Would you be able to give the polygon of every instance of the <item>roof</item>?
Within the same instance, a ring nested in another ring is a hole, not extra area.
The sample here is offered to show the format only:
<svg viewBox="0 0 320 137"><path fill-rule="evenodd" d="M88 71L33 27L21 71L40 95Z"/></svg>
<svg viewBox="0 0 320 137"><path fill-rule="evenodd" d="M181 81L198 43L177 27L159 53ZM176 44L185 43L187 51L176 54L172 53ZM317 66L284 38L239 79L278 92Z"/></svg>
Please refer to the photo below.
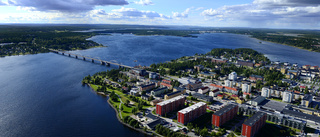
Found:
<svg viewBox="0 0 320 137"><path fill-rule="evenodd" d="M320 117L315 116L307 114L300 112L287 109L283 109L282 113L288 115L300 118L309 120L314 121L318 123L320 123Z"/></svg>
<svg viewBox="0 0 320 137"><path fill-rule="evenodd" d="M161 85L168 87L171 87L173 85L165 83L161 83Z"/></svg>
<svg viewBox="0 0 320 137"><path fill-rule="evenodd" d="M215 90L211 91L214 93L219 92L219 89L217 89Z"/></svg>
<svg viewBox="0 0 320 137"><path fill-rule="evenodd" d="M167 88L165 87L161 88L159 88L155 90L152 91L154 92L159 92L157 91L167 90Z"/></svg>
<svg viewBox="0 0 320 137"><path fill-rule="evenodd" d="M209 101L213 99L211 96L209 96L202 94L198 93L194 93L191 95L199 99Z"/></svg>
<svg viewBox="0 0 320 137"><path fill-rule="evenodd" d="M147 87L155 85L155 83L151 83L151 84L141 86L141 88Z"/></svg>
<svg viewBox="0 0 320 137"><path fill-rule="evenodd" d="M215 113L213 114L219 116L220 116L227 112L231 110L235 107L237 107L237 105L233 104L228 104L228 105L224 107Z"/></svg>
<svg viewBox="0 0 320 137"><path fill-rule="evenodd" d="M252 101L260 103L264 100L265 100L265 97L259 96L257 97L250 101Z"/></svg>
<svg viewBox="0 0 320 137"><path fill-rule="evenodd" d="M266 114L262 112L258 112L255 114L249 119L242 124L244 124L250 126L252 126L258 121L265 115L266 115Z"/></svg>
<svg viewBox="0 0 320 137"><path fill-rule="evenodd" d="M313 96L309 94L305 94L305 97L304 95L303 100L312 100L312 98Z"/></svg>
<svg viewBox="0 0 320 137"><path fill-rule="evenodd" d="M171 81L169 80L163 79L162 82L167 82L171 83Z"/></svg>
<svg viewBox="0 0 320 137"><path fill-rule="evenodd" d="M207 87L202 87L201 90L205 90L209 88Z"/></svg>
<svg viewBox="0 0 320 137"><path fill-rule="evenodd" d="M235 88L224 86L225 89L230 90L237 91L239 91Z"/></svg>
<svg viewBox="0 0 320 137"><path fill-rule="evenodd" d="M181 91L177 91L175 92L174 92L166 94L168 96L170 96L181 93Z"/></svg>
<svg viewBox="0 0 320 137"><path fill-rule="evenodd" d="M185 114L190 112L196 109L206 105L207 104L203 102L199 102L191 106L186 108L179 111L179 113Z"/></svg>
<svg viewBox="0 0 320 137"><path fill-rule="evenodd" d="M214 84L210 84L210 86L216 87L219 88L223 88L223 86Z"/></svg>
<svg viewBox="0 0 320 137"><path fill-rule="evenodd" d="M158 105L162 106L173 102L181 99L185 97L183 96L178 96L173 98L172 98L168 100L161 102L156 105Z"/></svg>

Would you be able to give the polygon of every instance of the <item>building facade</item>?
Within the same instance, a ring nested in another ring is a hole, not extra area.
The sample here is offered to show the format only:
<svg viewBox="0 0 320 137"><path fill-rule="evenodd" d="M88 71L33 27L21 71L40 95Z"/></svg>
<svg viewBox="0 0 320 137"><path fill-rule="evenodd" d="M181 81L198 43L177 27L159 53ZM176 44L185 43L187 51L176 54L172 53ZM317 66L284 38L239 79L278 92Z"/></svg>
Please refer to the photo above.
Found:
<svg viewBox="0 0 320 137"><path fill-rule="evenodd" d="M197 103L191 106L181 110L178 113L178 122L182 124L186 124L191 121L197 118L206 113L206 110L207 104L203 102L198 102L200 103Z"/></svg>
<svg viewBox="0 0 320 137"><path fill-rule="evenodd" d="M241 135L247 137L252 137L263 127L266 122L267 116L267 114L262 112L257 112L257 113L252 116L252 117L242 124L242 131Z"/></svg>
<svg viewBox="0 0 320 137"><path fill-rule="evenodd" d="M261 96L268 98L271 96L271 89L267 88L268 87L263 87L261 91Z"/></svg>
<svg viewBox="0 0 320 137"><path fill-rule="evenodd" d="M230 104L226 106L221 109L212 115L212 124L216 126L216 127L220 127L221 126L228 121L232 119L237 115L238 109L238 105L232 104Z"/></svg>
<svg viewBox="0 0 320 137"><path fill-rule="evenodd" d="M288 91L284 91L286 92L283 92L282 99L283 102L286 102L291 103L293 98L293 93Z"/></svg>
<svg viewBox="0 0 320 137"><path fill-rule="evenodd" d="M185 97L183 96L179 96L175 97L171 99L158 103L157 102L156 108L156 112L157 114L162 116L166 114L167 113L171 112L183 107L185 102Z"/></svg>
<svg viewBox="0 0 320 137"><path fill-rule="evenodd" d="M251 91L251 85L247 83L243 83L245 84L242 84L242 92L245 93L250 93Z"/></svg>
<svg viewBox="0 0 320 137"><path fill-rule="evenodd" d="M228 79L231 80L236 81L237 79L237 73L235 72L233 72L229 74Z"/></svg>

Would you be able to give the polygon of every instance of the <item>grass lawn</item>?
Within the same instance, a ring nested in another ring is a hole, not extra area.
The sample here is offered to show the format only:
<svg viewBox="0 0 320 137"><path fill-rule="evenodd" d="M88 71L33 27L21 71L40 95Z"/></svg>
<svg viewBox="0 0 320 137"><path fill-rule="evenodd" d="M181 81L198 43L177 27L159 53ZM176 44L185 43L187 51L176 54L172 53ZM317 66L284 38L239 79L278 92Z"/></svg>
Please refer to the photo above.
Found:
<svg viewBox="0 0 320 137"><path fill-rule="evenodd" d="M136 103L134 103L134 106L130 106L128 107L123 104L122 103L123 108L122 113L121 113L123 117L132 115L134 113L131 113L133 108L138 106L138 104ZM122 101L125 102L127 100L129 100L133 102L135 101L130 100L127 94L122 93L122 92L115 89L113 89L107 88L107 91L113 92L112 91L119 95ZM117 110L118 110L120 103L120 101L116 102L113 102L111 99L110 102L111 102L113 106L117 105ZM99 86L100 87L102 86L98 85L91 84L91 86L96 92ZM148 106L143 106L143 109L146 109L153 106L150 105Z"/></svg>
<svg viewBox="0 0 320 137"><path fill-rule="evenodd" d="M272 100L282 102L282 100L281 99L273 98L269 98Z"/></svg>
<svg viewBox="0 0 320 137"><path fill-rule="evenodd" d="M91 86L96 92L98 88L98 87L102 87L97 85L91 84Z"/></svg>

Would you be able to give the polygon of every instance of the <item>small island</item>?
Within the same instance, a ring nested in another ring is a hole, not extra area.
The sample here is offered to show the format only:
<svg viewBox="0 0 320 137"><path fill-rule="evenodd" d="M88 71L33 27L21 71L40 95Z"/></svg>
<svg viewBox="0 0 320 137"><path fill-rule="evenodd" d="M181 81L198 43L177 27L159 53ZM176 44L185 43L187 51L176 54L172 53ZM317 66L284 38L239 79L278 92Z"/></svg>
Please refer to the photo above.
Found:
<svg viewBox="0 0 320 137"><path fill-rule="evenodd" d="M246 134L244 127L248 125L248 121L256 121L255 119L267 118L263 122L264 128L260 128L258 136L293 136L303 133L312 133L316 129L306 126L305 119L298 116L299 115L309 117L313 120L318 119L303 110L307 110L317 114L319 106L311 103L305 104L308 99L317 93L315 87L319 87L319 73L311 79L307 79L304 73L297 73L307 70L314 72L319 72L319 67L315 66L311 67L307 65L300 67L296 64L276 62L272 62L262 54L251 49L241 48L239 49L215 49L205 54L197 54L193 56L186 56L164 63L153 64L148 67L136 67L131 69L125 68L114 69L86 76L82 81L83 84L87 84L99 94L109 96L108 103L116 110L118 120L125 125L146 134L154 136L189 136L193 135L204 136L221 136L225 135L232 136ZM214 118L218 118L222 115L231 110L236 112L223 123L217 124ZM283 117L279 123L278 113L275 111L280 111L297 119L293 120ZM292 109L298 109L302 111L297 114ZM253 109L258 105L264 109ZM297 86L297 83L311 86ZM304 103L304 109L297 106ZM196 113L191 118L189 114ZM278 132L269 132L270 130ZM285 107L288 103L290 106Z"/></svg>

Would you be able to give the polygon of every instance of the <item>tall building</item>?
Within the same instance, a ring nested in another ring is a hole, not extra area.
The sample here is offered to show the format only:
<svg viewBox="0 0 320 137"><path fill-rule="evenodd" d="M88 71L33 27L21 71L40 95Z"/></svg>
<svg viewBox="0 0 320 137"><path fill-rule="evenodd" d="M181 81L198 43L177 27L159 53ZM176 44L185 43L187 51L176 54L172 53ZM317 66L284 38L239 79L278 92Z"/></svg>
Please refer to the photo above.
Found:
<svg viewBox="0 0 320 137"><path fill-rule="evenodd" d="M287 102L290 103L292 101L293 97L293 93L288 91L284 91L286 92L283 92L282 99L283 102Z"/></svg>
<svg viewBox="0 0 320 137"><path fill-rule="evenodd" d="M263 127L266 122L267 116L268 115L262 112L257 112L257 113L252 116L252 117L242 124L242 136L248 137L252 137Z"/></svg>
<svg viewBox="0 0 320 137"><path fill-rule="evenodd" d="M301 101L301 105L307 107L309 107L312 102L313 96L310 94L305 94L305 95Z"/></svg>
<svg viewBox="0 0 320 137"><path fill-rule="evenodd" d="M221 109L212 115L212 124L216 126L216 127L220 127L221 126L228 121L234 118L235 115L236 117L238 110L238 105L232 104L230 104L226 106Z"/></svg>
<svg viewBox="0 0 320 137"><path fill-rule="evenodd" d="M233 72L229 74L228 79L231 80L236 81L237 79L237 73L235 72Z"/></svg>
<svg viewBox="0 0 320 137"><path fill-rule="evenodd" d="M156 113L161 116L166 114L167 113L174 111L183 107L185 102L185 97L183 96L179 96L175 97L171 99L158 103L156 107Z"/></svg>
<svg viewBox="0 0 320 137"><path fill-rule="evenodd" d="M267 88L268 87L263 87L261 92L261 96L268 98L270 97L271 93L271 89Z"/></svg>
<svg viewBox="0 0 320 137"><path fill-rule="evenodd" d="M233 80L226 79L225 81L224 79L224 85L227 87L233 87Z"/></svg>
<svg viewBox="0 0 320 137"><path fill-rule="evenodd" d="M200 102L184 109L179 111L178 114L178 122L182 124L186 124L191 121L206 113L206 110L207 104L203 102Z"/></svg>
<svg viewBox="0 0 320 137"><path fill-rule="evenodd" d="M242 92L245 93L250 93L251 91L251 85L246 83L242 84Z"/></svg>

